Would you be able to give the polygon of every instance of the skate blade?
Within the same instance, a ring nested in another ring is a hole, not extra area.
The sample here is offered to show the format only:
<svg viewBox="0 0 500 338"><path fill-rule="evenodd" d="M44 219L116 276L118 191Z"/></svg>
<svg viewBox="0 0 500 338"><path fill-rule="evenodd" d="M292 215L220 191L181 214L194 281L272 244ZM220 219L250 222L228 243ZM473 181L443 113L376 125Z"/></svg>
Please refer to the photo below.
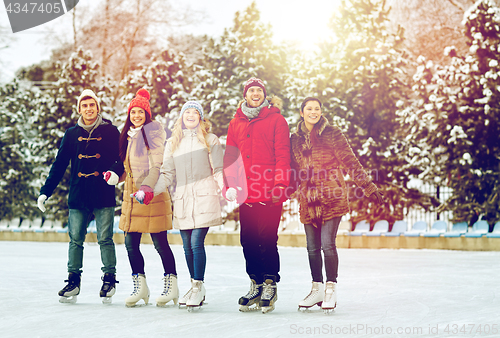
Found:
<svg viewBox="0 0 500 338"><path fill-rule="evenodd" d="M60 303L64 303L73 304L77 302L77 296L60 296L59 301Z"/></svg>
<svg viewBox="0 0 500 338"><path fill-rule="evenodd" d="M107 305L112 304L112 297L101 297L102 303Z"/></svg>
<svg viewBox="0 0 500 338"><path fill-rule="evenodd" d="M198 305L187 305L186 303L186 306L188 310L188 312L198 311L200 310L202 306L208 304L204 301L206 300L202 300L200 304Z"/></svg>
<svg viewBox="0 0 500 338"><path fill-rule="evenodd" d="M322 302L319 302L315 304L310 306L300 306L299 304L298 311L303 312L312 312L313 308L315 308L316 304L321 310L321 306Z"/></svg>
<svg viewBox="0 0 500 338"><path fill-rule="evenodd" d="M156 306L159 307L165 307L165 308L169 307L173 307L177 306L178 300L179 299L175 298L167 302L158 302L157 300ZM173 301L173 304L169 302ZM180 309L180 305L179 303L179 307Z"/></svg>
<svg viewBox="0 0 500 338"><path fill-rule="evenodd" d="M262 311L262 313L265 313L263 314L270 312L274 310L275 308L274 304L270 306L267 306L261 307Z"/></svg>
<svg viewBox="0 0 500 338"><path fill-rule="evenodd" d="M334 309L323 309L324 314L325 314L329 315L334 313Z"/></svg>
<svg viewBox="0 0 500 338"><path fill-rule="evenodd" d="M261 309L259 305L258 304L254 304L250 306L244 305L240 305L239 310L241 312L249 312L260 311Z"/></svg>
<svg viewBox="0 0 500 338"><path fill-rule="evenodd" d="M124 305L128 308L144 307L150 305L150 303L139 304L135 303L136 304L131 303L127 303Z"/></svg>

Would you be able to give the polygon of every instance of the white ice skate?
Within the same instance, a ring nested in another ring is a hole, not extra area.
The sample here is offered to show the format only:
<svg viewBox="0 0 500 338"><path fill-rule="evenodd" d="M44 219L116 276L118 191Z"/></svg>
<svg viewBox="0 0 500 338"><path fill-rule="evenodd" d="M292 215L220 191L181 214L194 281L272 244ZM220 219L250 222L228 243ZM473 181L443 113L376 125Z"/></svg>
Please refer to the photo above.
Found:
<svg viewBox="0 0 500 338"><path fill-rule="evenodd" d="M135 307L140 300L143 299L146 305L148 304L150 293L149 289L146 282L146 277L142 274L133 274L132 277L134 285L134 289L131 295L125 299L126 307Z"/></svg>
<svg viewBox="0 0 500 338"><path fill-rule="evenodd" d="M271 279L266 279L263 284L263 289L261 299L259 303L262 313L267 313L273 311L275 308L275 303L278 299L277 294L277 286L275 281Z"/></svg>
<svg viewBox="0 0 500 338"><path fill-rule="evenodd" d="M192 283L192 292L189 298L187 299L186 304L187 307L189 312L191 312L195 310L199 310L204 303L205 302L205 298L206 292L203 281L199 280L193 280Z"/></svg>
<svg viewBox="0 0 500 338"><path fill-rule="evenodd" d="M111 304L112 302L112 296L115 294L116 290L116 283L117 283L115 274L109 273L105 273L103 277L102 278L103 284L100 291L100 296L103 304Z"/></svg>
<svg viewBox="0 0 500 338"><path fill-rule="evenodd" d="M193 288L192 284L193 280L191 277L191 287L186 293L185 295L178 300L178 304L179 308L181 308L186 307L186 303L190 296L191 296Z"/></svg>
<svg viewBox="0 0 500 338"><path fill-rule="evenodd" d="M64 281L68 284L61 290L57 293L60 297L59 302L62 303L71 303L73 304L77 302L77 296L80 292L80 288L81 276L76 273L69 273L68 279Z"/></svg>
<svg viewBox="0 0 500 338"><path fill-rule="evenodd" d="M299 302L299 305L298 310L303 312L307 312L311 308L315 306L316 305L321 306L323 301L324 295L324 284L321 282L312 282L312 288L310 292L303 300Z"/></svg>
<svg viewBox="0 0 500 338"><path fill-rule="evenodd" d="M325 289L324 300L323 300L321 308L322 308L325 314L329 314L333 313L334 309L336 308L337 300L337 283L335 282L326 282Z"/></svg>
<svg viewBox="0 0 500 338"><path fill-rule="evenodd" d="M168 274L163 277L164 285L164 289L162 293L156 300L156 305L160 307L165 307L168 302L173 301L175 306L178 301L179 296L179 292L177 280L177 276L173 274Z"/></svg>
<svg viewBox="0 0 500 338"><path fill-rule="evenodd" d="M240 298L238 303L240 304L239 311L243 312L247 312L261 310L259 303L261 298L262 292L262 284L256 284L256 281L253 279L251 279L250 289L246 295L241 297Z"/></svg>

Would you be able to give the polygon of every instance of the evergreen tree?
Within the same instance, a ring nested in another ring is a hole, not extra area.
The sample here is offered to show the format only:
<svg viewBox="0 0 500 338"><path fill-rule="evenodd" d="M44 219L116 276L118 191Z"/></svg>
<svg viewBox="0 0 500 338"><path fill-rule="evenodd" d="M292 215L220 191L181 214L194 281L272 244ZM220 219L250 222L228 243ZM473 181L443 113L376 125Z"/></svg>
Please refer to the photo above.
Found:
<svg viewBox="0 0 500 338"><path fill-rule="evenodd" d="M167 129L172 127L178 115L169 113L173 110L179 112L182 106L189 98L189 93L192 89L192 81L193 71L192 67L186 64L183 54L172 55L169 51L164 51L158 56L154 56L151 61L151 65L147 66L141 65L138 69L134 71L122 82L123 90L126 93L120 100L123 106L127 106L130 101L135 95L138 89L144 87L150 91L151 98L150 99L151 110L153 119L159 120ZM126 118L126 114L121 114L118 120L123 123Z"/></svg>
<svg viewBox="0 0 500 338"><path fill-rule="evenodd" d="M500 65L500 10L492 1L480 0L466 14L464 20L465 30L469 51L468 55L458 55L454 47L447 47L445 52L450 58L449 65L442 67L434 67L423 60L414 77L415 81L414 88L420 95L414 106L414 114L405 114L405 120L416 131L413 142L427 147L426 151L418 151L415 160L425 164L425 157L429 153L433 170L427 170L426 177L431 180L447 183L453 190L452 196L439 210L453 210L454 221L474 221L482 214L491 224L500 219L500 92Z"/></svg>
<svg viewBox="0 0 500 338"><path fill-rule="evenodd" d="M226 29L221 37L209 39L204 51L204 58L201 66L195 74L194 82L198 84L191 93L192 97L200 101L209 118L213 123L213 131L217 136L225 135L230 121L237 110L239 101L243 99L242 95L244 84L251 77L259 77L265 82L268 95L275 95L283 97L285 93L283 85L286 71L286 55L281 47L276 46L272 41L271 28L269 24L265 25L260 20L260 13L254 1L248 8L241 13L237 12L234 19L234 25L230 29ZM287 107L283 106L285 112Z"/></svg>
<svg viewBox="0 0 500 338"><path fill-rule="evenodd" d="M353 222L363 219L371 220L372 225L375 220L386 219L391 223L404 217L405 212L412 206L421 206L428 209L434 201L426 195L408 187L412 175L418 175L420 170L407 160L408 144L405 140L406 135L397 119L397 112L407 100L408 95L407 82L408 76L405 71L408 56L399 49L404 36L401 29L396 35L389 35L386 26L389 9L385 9L385 1L367 0L342 1L330 24L334 34L330 42L322 44L317 63L321 68L309 87L322 100L327 117L342 129L363 166L371 173L374 181L387 198L387 203L380 205L362 196L360 189L353 189L350 193L351 209L355 211ZM348 174L350 168L344 168Z"/></svg>
<svg viewBox="0 0 500 338"><path fill-rule="evenodd" d="M19 217L32 219L41 214L36 207L36 180L33 170L36 159L36 153L32 141L36 136L36 131L31 128L34 107L32 103L40 94L37 90L32 91L29 87L25 87L15 80L0 89L0 177L0 198L2 202L0 206L0 219L11 219L15 217Z"/></svg>

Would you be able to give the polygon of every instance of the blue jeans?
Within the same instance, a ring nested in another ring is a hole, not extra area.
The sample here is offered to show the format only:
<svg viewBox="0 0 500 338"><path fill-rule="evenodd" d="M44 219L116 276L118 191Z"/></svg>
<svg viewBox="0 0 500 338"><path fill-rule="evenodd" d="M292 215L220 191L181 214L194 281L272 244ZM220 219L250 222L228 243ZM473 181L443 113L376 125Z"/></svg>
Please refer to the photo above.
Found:
<svg viewBox="0 0 500 338"><path fill-rule="evenodd" d="M145 262L142 254L140 250L140 245L142 233L134 232L128 232L125 236L125 245L127 250L128 256L132 271L132 274L139 274L137 273L145 274ZM167 238L167 231L162 231L164 232L150 234L155 248L160 256L164 270L164 275L171 274L177 275L176 270L175 260Z"/></svg>
<svg viewBox="0 0 500 338"><path fill-rule="evenodd" d="M206 254L204 244L205 238L209 228L200 228L185 230L180 230L186 260L191 279L198 280L203 281L205 272L206 264Z"/></svg>
<svg viewBox="0 0 500 338"><path fill-rule="evenodd" d="M69 209L68 234L70 239L68 255L68 272L81 274L83 265L83 245L87 232L87 227L91 220L92 213L95 217L98 243L100 247L101 259L103 266L101 269L104 273L116 274L116 257L115 246L113 240L113 227L114 207L107 207L105 208L95 209L91 210L87 209Z"/></svg>
<svg viewBox="0 0 500 338"><path fill-rule="evenodd" d="M338 264L338 256L336 246L336 237L340 222L341 217L337 217L326 221L322 226L317 228L311 224L304 224L306 234L307 248L311 273L313 282L323 282L321 249L323 250L325 263L325 268L327 281L337 282Z"/></svg>

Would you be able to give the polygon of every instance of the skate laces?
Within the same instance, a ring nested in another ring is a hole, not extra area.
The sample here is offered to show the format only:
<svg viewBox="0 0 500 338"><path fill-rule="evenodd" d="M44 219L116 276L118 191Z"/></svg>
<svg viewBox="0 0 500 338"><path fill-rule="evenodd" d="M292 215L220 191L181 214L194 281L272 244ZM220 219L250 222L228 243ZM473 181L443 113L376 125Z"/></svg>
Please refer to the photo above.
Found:
<svg viewBox="0 0 500 338"><path fill-rule="evenodd" d="M250 289L248 292L244 297L244 298L248 298L250 299L258 295L259 293L259 289L260 285L257 284L253 281L251 281Z"/></svg>
<svg viewBox="0 0 500 338"><path fill-rule="evenodd" d="M334 294L334 291L333 286L331 287L326 288L325 293L325 298L324 300L325 302L330 301L330 300Z"/></svg>
<svg viewBox="0 0 500 338"><path fill-rule="evenodd" d="M276 284L270 284L264 283L262 297L264 299L271 299L274 297L276 288Z"/></svg>
<svg viewBox="0 0 500 338"><path fill-rule="evenodd" d="M140 285L139 280L139 276L137 275L133 275L133 277L134 289L131 295L135 295L139 293L139 283Z"/></svg>
<svg viewBox="0 0 500 338"><path fill-rule="evenodd" d="M170 276L165 276L163 277L164 283L164 289L162 294L160 295L166 295L170 292L171 288L172 281Z"/></svg>

